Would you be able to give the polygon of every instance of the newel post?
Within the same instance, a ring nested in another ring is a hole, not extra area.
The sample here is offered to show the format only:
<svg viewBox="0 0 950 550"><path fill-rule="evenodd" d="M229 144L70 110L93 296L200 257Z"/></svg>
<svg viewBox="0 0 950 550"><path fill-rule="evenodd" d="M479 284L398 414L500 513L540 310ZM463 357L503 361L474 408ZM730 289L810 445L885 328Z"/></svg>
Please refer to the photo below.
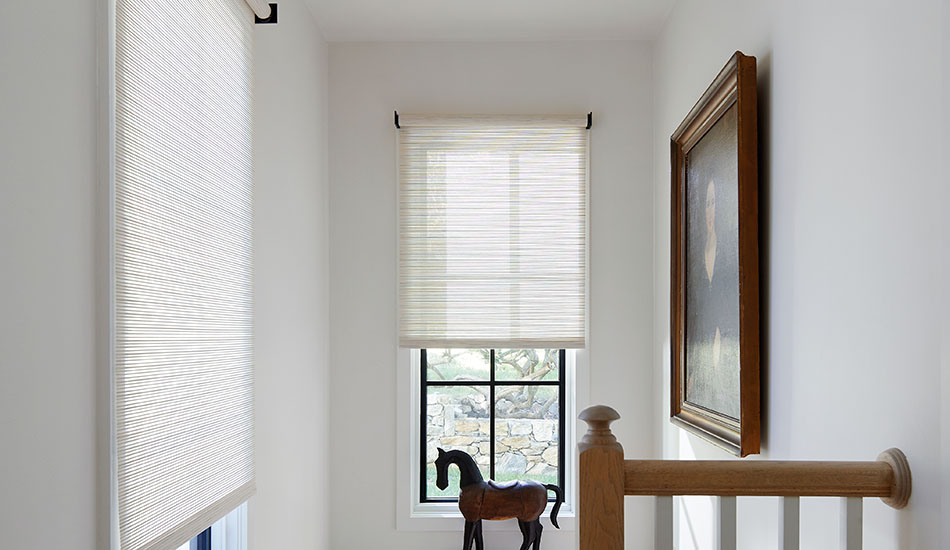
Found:
<svg viewBox="0 0 950 550"><path fill-rule="evenodd" d="M588 431L579 444L579 528L580 550L624 550L624 457L622 447L610 430L609 424L621 417L612 407L599 405L586 408L578 417L588 424Z"/></svg>

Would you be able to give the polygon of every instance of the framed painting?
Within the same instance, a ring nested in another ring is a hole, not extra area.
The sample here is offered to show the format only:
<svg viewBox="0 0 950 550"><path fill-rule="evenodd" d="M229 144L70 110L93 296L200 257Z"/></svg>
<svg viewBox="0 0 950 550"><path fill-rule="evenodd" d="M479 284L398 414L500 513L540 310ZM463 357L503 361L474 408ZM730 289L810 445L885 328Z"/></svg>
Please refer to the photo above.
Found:
<svg viewBox="0 0 950 550"><path fill-rule="evenodd" d="M672 188L671 269L671 422L739 456L759 453L760 441L758 210L757 168L756 58L736 52L671 137Z"/></svg>

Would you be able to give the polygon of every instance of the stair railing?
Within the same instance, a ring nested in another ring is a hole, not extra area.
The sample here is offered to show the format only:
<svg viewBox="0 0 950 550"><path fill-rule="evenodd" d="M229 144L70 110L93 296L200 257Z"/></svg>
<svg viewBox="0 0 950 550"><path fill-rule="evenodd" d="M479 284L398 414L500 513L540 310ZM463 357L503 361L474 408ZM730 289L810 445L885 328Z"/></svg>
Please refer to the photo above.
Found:
<svg viewBox="0 0 950 550"><path fill-rule="evenodd" d="M780 550L799 550L800 497L838 497L842 499L841 543L844 550L860 550L862 546L863 499L869 497L881 498L888 505L897 509L903 508L910 498L912 483L909 465L903 453L896 447L883 452L876 461L835 462L829 461L792 461L624 460L622 447L608 425L621 417L613 408L595 405L584 410L579 417L588 424L588 431L579 444L579 528L580 550L622 550L624 542L624 495L650 495L655 497L655 550L673 550L673 495L705 495L718 497L718 529L716 547L720 550L736 550L736 496L780 496L778 541Z"/></svg>

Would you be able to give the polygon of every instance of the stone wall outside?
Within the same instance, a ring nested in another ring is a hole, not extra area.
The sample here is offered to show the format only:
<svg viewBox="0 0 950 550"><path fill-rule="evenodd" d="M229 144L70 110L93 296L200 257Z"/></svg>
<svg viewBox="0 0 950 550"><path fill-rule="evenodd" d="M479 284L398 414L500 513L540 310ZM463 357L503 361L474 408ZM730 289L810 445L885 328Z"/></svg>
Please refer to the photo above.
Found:
<svg viewBox="0 0 950 550"><path fill-rule="evenodd" d="M537 419L496 419L496 455L500 457L496 466L496 477L508 479L556 476L558 467L558 431L559 423L557 418ZM433 463L438 456L437 449L466 451L487 471L490 459L490 421L486 413L464 403L450 402L449 396L439 396L438 402L427 404L427 463Z"/></svg>

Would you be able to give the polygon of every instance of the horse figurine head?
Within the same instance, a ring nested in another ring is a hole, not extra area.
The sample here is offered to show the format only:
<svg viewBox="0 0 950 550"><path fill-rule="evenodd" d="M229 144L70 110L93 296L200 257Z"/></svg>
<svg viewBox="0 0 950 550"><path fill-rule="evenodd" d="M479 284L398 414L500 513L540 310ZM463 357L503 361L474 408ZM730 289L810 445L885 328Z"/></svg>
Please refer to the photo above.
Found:
<svg viewBox="0 0 950 550"><path fill-rule="evenodd" d="M442 449L438 448L438 457L435 462L437 475L436 485L438 489L445 490L448 485L448 465L455 464L459 467L460 473L460 488L472 484L482 482L483 478L480 471L471 456L464 452L456 450L446 452Z"/></svg>
<svg viewBox="0 0 950 550"><path fill-rule="evenodd" d="M445 490L448 485L448 475L447 477L448 463L446 453L442 448L438 448L438 457L435 462L437 474L436 486L440 490Z"/></svg>

